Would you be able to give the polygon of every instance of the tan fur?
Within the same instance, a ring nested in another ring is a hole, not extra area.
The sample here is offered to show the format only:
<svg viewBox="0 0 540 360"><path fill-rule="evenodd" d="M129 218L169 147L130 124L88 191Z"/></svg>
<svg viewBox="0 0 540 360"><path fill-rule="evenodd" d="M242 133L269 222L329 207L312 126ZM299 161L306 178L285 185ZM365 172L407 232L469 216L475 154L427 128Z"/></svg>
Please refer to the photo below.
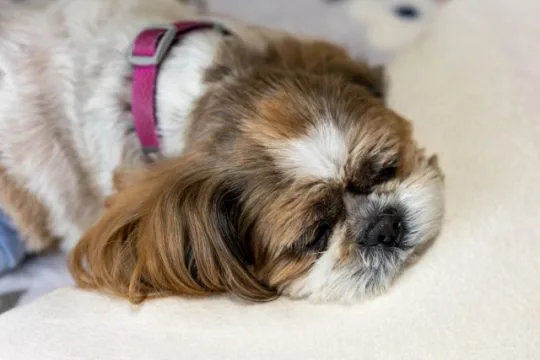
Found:
<svg viewBox="0 0 540 360"><path fill-rule="evenodd" d="M25 243L27 249L31 252L38 252L56 245L58 241L51 233L48 227L48 218L49 214L46 207L32 194L22 187L21 187L7 174L5 169L0 166L0 203L2 210L11 216L11 220L20 232L21 238Z"/></svg>
<svg viewBox="0 0 540 360"><path fill-rule="evenodd" d="M186 155L182 159L161 163L144 180L120 193L99 223L85 235L72 254L70 261L71 269L79 285L85 287L109 289L137 303L149 297L172 295L198 296L230 291L242 297L253 300L267 300L275 297L275 292L259 284L254 275L229 247L217 228L219 224L217 204L223 174L216 172L210 164L201 163L198 155Z"/></svg>

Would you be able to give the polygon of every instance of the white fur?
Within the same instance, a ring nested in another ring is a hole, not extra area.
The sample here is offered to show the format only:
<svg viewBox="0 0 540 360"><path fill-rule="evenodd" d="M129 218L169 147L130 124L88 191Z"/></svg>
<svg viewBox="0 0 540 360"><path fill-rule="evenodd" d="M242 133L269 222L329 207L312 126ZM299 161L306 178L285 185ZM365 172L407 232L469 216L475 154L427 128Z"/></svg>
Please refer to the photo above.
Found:
<svg viewBox="0 0 540 360"><path fill-rule="evenodd" d="M166 156L171 156L182 152L184 148L183 134L185 134L188 117L192 110L195 100L205 93L206 89L202 80L203 71L210 66L215 58L218 45L222 37L216 33L204 33L195 33L184 41L183 46L172 48L170 61L165 61L161 69L162 74L158 88L161 92L158 105L158 118L164 120L160 128L161 134L168 134L172 136L164 136L162 143L162 153ZM181 79L180 83L166 80L169 76Z"/></svg>
<svg viewBox="0 0 540 360"><path fill-rule="evenodd" d="M155 0L151 2L140 0L61 0L49 8L38 11L17 11L0 15L0 162L10 174L39 198L50 211L50 228L56 236L65 239L64 248L72 247L84 231L100 215L104 198L112 193L113 171L121 165L138 164L143 160L136 135L128 131L132 124L131 115L123 111L120 99L129 99L131 86L124 79L132 71L126 55L130 44L138 32L150 24L166 24L193 16L193 11L175 0ZM183 139L177 135L183 133L192 104L205 90L201 82L202 72L212 61L221 35L207 31L188 36L183 44L174 49L163 66L158 79L157 106L165 155L177 154L183 150Z"/></svg>
<svg viewBox="0 0 540 360"><path fill-rule="evenodd" d="M284 145L280 145L276 151L279 153L278 159L280 166L287 170L292 172L296 177L312 177L322 179L338 179L343 176L344 167L346 163L348 155L348 148L344 134L331 122L324 122L313 128L307 136L302 137L290 140Z"/></svg>
<svg viewBox="0 0 540 360"><path fill-rule="evenodd" d="M444 215L444 205L445 203L442 179L434 178L434 173L427 168L423 168L419 171L414 173L401 184L396 194L398 203L402 204L406 204L406 214L408 223L415 227L411 230L416 233L416 237L407 240L413 245L421 244L437 235L441 228Z"/></svg>
<svg viewBox="0 0 540 360"><path fill-rule="evenodd" d="M386 290L402 268L405 261L413 252L413 248L394 251L393 256L384 256L381 249L380 256L371 256L360 249L356 260L341 265L342 256L341 252L345 241L345 225L337 226L329 242L328 250L323 253L306 275L294 281L284 289L284 293L294 298L306 298L313 302L326 301L332 301L351 302L361 300ZM408 245L414 247L433 239L441 228L444 213L443 182L439 174L426 164L418 168L413 174L397 186L397 190L391 193L375 192L369 195L367 200L370 205L356 210L365 211L372 207L383 209L388 206L401 206L405 211L405 219L409 227L408 234L403 241Z"/></svg>

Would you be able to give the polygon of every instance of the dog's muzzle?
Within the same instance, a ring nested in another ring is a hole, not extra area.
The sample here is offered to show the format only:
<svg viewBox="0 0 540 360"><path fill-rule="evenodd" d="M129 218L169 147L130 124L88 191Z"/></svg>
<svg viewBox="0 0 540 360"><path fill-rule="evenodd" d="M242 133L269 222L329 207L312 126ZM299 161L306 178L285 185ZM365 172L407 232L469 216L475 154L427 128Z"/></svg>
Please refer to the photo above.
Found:
<svg viewBox="0 0 540 360"><path fill-rule="evenodd" d="M400 247L404 233L404 226L403 217L397 209L392 207L390 207L385 209L374 217L367 227L364 233L361 234L358 240L359 244L366 246Z"/></svg>

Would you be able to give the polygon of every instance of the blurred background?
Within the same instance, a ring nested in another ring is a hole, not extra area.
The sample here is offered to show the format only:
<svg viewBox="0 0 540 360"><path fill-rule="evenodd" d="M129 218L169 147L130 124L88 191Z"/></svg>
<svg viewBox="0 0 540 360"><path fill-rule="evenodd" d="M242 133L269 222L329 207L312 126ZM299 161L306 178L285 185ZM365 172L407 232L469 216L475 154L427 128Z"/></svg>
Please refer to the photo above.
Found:
<svg viewBox="0 0 540 360"><path fill-rule="evenodd" d="M265 26L276 27L298 34L324 38L344 45L354 54L374 63L387 62L403 49L418 39L435 20L439 12L449 0L177 0L197 6L201 12L228 16L240 20ZM46 4L56 0L0 0L0 5L16 4L23 6Z"/></svg>
<svg viewBox="0 0 540 360"><path fill-rule="evenodd" d="M397 54L418 39L431 25L447 0L262 0L258 1L248 0L199 0L199 3L206 2L206 8L213 12L226 14L252 23L281 28L295 33L324 38L345 45L350 52L373 63L387 63Z"/></svg>

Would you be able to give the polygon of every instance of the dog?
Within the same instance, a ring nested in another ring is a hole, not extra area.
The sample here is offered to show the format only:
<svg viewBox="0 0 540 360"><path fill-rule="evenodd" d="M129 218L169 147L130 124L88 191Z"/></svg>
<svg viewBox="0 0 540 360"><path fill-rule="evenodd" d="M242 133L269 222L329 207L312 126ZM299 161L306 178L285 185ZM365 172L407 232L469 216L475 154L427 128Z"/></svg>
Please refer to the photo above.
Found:
<svg viewBox="0 0 540 360"><path fill-rule="evenodd" d="M444 209L444 179L435 156L429 156L414 142L411 124L384 104L385 81L383 72L351 59L342 48L319 40L297 38L282 32L225 20L197 17L193 10L174 0L62 0L43 10L0 15L0 154L1 204L28 243L38 250L57 240L70 254L69 265L75 280L81 288L100 289L138 302L155 297L174 295L193 297L227 293L251 301L269 301L281 295L314 301L357 301L383 292L402 271L414 254L441 232Z"/></svg>

